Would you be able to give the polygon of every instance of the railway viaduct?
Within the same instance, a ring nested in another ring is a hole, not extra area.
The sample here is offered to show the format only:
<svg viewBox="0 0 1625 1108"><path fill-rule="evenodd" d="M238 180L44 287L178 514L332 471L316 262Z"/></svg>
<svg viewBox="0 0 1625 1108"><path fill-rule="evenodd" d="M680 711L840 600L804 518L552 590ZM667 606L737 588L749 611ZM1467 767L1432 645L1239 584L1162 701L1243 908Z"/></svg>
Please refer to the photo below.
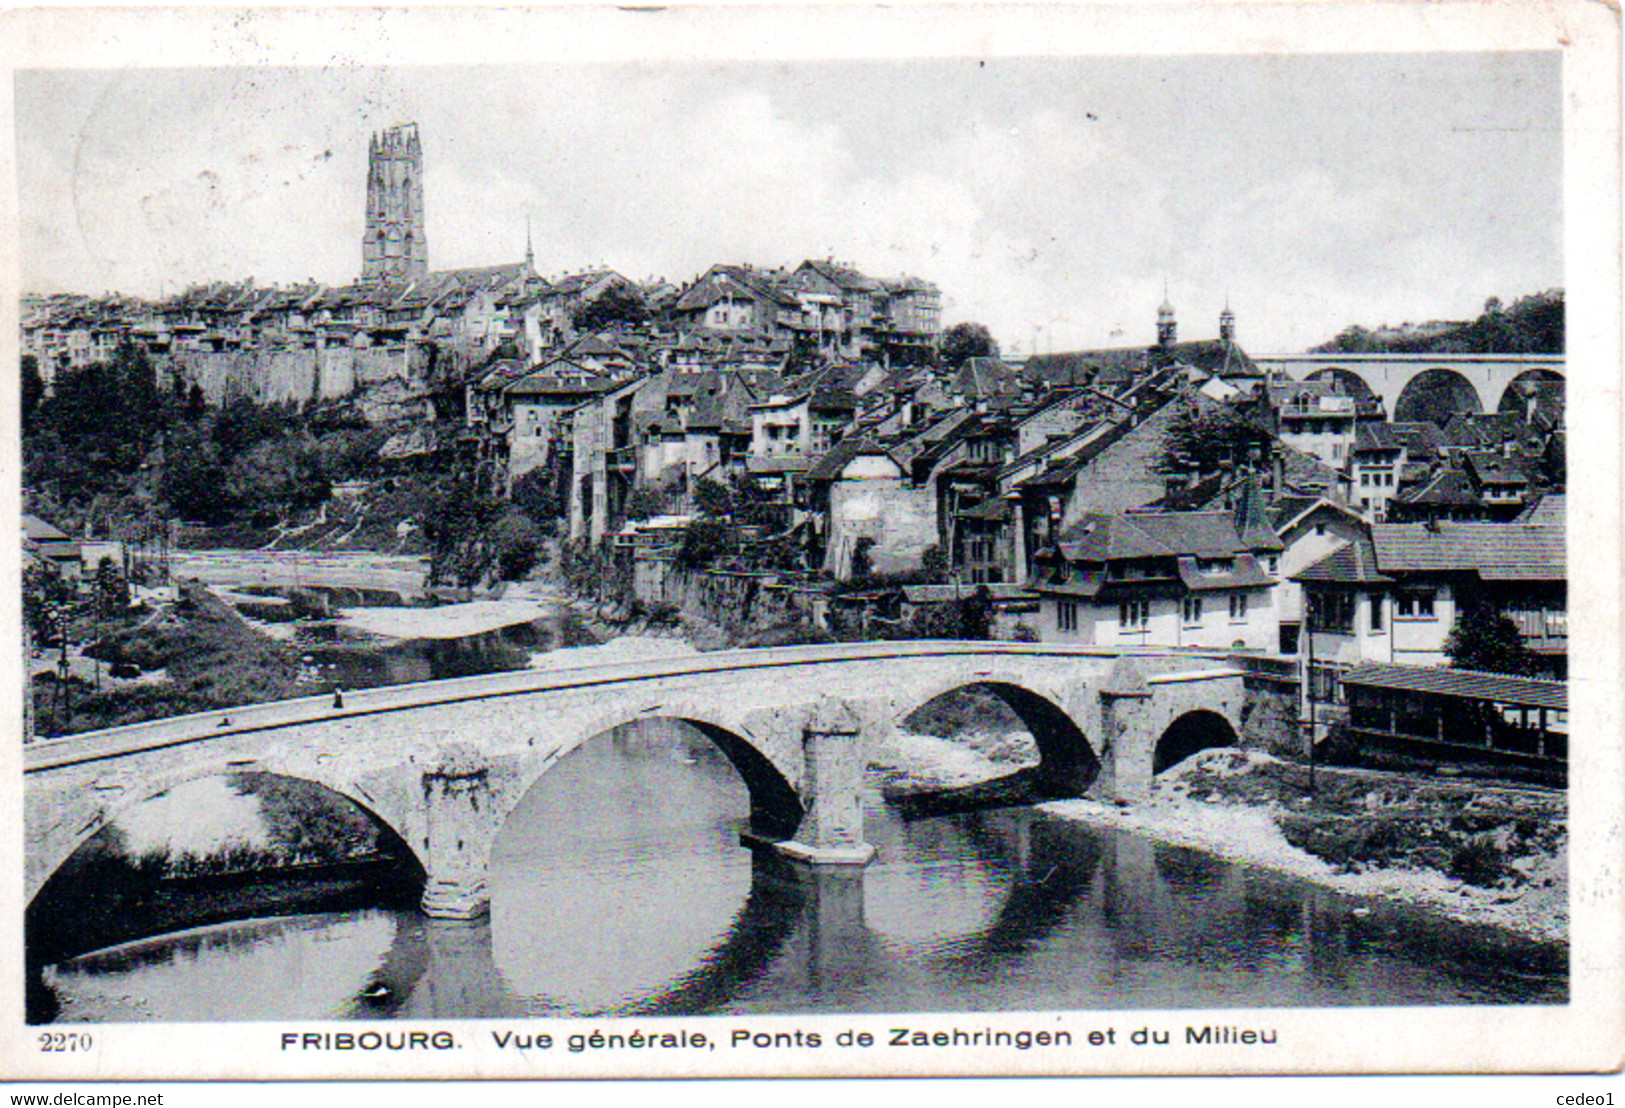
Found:
<svg viewBox="0 0 1625 1108"><path fill-rule="evenodd" d="M30 743L24 750L25 887L29 901L80 844L133 805L194 779L249 770L315 781L351 800L409 847L427 874L422 907L433 918L469 918L485 910L488 858L504 819L547 770L585 741L622 723L658 718L683 720L715 742L739 772L749 792L751 832L791 858L816 865L861 865L874 853L864 838L860 785L872 749L912 711L944 692L973 684L993 691L1021 718L1036 739L1040 788L1053 796L1144 796L1155 770L1199 747L1237 741L1244 699L1243 674L1221 654L1141 652L1040 644L889 642L722 652L678 659L480 676L346 693L342 707L326 696L243 707Z"/></svg>
<svg viewBox="0 0 1625 1108"><path fill-rule="evenodd" d="M1521 379L1547 379L1566 376L1564 355L1472 354L1381 354L1310 353L1256 355L1253 360L1261 369L1277 371L1296 381L1351 376L1360 379L1383 404L1389 420L1400 420L1401 403L1419 380L1425 382L1454 379L1467 383L1476 395L1482 412L1495 413L1510 388Z"/></svg>

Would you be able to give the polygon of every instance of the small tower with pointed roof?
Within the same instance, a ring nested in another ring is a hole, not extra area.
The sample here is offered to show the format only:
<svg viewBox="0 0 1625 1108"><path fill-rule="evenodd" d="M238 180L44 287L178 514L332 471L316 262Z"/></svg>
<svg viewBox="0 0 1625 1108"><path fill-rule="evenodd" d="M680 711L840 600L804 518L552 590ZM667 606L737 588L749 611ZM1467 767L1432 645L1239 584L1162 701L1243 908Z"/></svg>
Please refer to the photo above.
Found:
<svg viewBox="0 0 1625 1108"><path fill-rule="evenodd" d="M1158 344L1166 348L1175 345L1177 330L1175 318L1175 311L1168 297L1167 285L1165 281L1165 294L1164 299L1158 310L1157 329Z"/></svg>
<svg viewBox="0 0 1625 1108"><path fill-rule="evenodd" d="M1227 298L1225 306L1219 318L1219 332L1221 341L1232 344L1235 340L1235 316L1230 307Z"/></svg>

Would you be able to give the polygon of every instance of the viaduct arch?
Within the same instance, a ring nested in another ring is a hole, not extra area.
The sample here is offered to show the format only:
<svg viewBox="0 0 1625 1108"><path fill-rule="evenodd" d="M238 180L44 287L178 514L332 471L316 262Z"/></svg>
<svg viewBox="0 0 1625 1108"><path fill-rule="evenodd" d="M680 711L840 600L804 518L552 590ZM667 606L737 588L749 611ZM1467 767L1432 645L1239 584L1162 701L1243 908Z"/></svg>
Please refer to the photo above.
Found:
<svg viewBox="0 0 1625 1108"><path fill-rule="evenodd" d="M487 865L497 833L525 793L558 761L591 737L640 718L675 718L689 723L717 744L739 772L751 796L751 830L790 858L816 865L863 865L873 854L863 835L861 780L872 750L913 710L948 689L983 684L1005 700L1033 731L1041 753L1040 777L1056 795L1142 796L1150 786L1156 745L1175 718L1196 707L1216 712L1239 733L1244 677L1221 653L1110 650L1042 644L898 642L735 651L653 662L499 674L350 693L340 709L323 696L158 721L29 744L24 751L25 893L27 901L84 840L138 802L192 779L253 770L312 781L348 798L406 843L427 875L422 906L431 917L468 918L485 909Z"/></svg>
<svg viewBox="0 0 1625 1108"><path fill-rule="evenodd" d="M1456 375L1474 391L1481 412L1497 412L1513 383L1532 374L1557 379L1566 378L1565 355L1481 354L1379 354L1307 353L1254 355L1253 361L1266 373L1275 372L1296 381L1347 376L1358 378L1383 405L1390 420L1396 419L1401 400L1410 384L1425 373L1441 371Z"/></svg>

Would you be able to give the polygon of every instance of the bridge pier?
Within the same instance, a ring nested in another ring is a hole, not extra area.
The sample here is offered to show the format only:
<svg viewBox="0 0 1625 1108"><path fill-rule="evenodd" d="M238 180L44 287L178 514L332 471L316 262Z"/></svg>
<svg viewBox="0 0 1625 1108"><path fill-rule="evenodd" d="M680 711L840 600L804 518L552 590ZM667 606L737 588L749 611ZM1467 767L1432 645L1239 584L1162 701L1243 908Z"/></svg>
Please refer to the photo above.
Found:
<svg viewBox="0 0 1625 1108"><path fill-rule="evenodd" d="M816 865L864 865L874 857L875 849L864 840L861 790L863 770L862 723L843 701L824 698L819 701L803 728L802 741L804 764L802 795L805 813L793 839L777 844L777 849L790 858Z"/></svg>
<svg viewBox="0 0 1625 1108"><path fill-rule="evenodd" d="M415 815L420 826L413 829L421 844L420 858L427 873L421 907L430 918L466 920L480 916L490 908L487 880L490 853L499 823L490 767L478 750L464 743L442 748L437 764L421 774L421 808Z"/></svg>

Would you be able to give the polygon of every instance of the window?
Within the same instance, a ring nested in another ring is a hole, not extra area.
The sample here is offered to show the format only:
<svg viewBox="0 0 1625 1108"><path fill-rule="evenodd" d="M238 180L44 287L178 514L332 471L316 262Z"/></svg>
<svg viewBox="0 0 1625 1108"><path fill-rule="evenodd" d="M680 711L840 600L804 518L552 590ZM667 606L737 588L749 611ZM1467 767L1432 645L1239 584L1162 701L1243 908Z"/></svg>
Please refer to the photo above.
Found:
<svg viewBox="0 0 1625 1108"><path fill-rule="evenodd" d="M1435 618L1434 601L1435 594L1431 589L1397 594L1395 601L1395 619L1426 619L1430 620Z"/></svg>
<svg viewBox="0 0 1625 1108"><path fill-rule="evenodd" d="M1201 597L1188 597L1183 599L1181 610L1183 624L1187 626L1198 626L1202 623L1203 609L1203 602Z"/></svg>
<svg viewBox="0 0 1625 1108"><path fill-rule="evenodd" d="M1317 523L1315 526L1315 534L1319 537L1324 537L1327 532L1327 525L1324 523Z"/></svg>
<svg viewBox="0 0 1625 1108"><path fill-rule="evenodd" d="M1075 601L1062 600L1057 603L1057 625L1059 630L1065 632L1075 632L1077 628L1077 605Z"/></svg>
<svg viewBox="0 0 1625 1108"><path fill-rule="evenodd" d="M1122 630L1141 631L1145 629L1149 616L1149 600L1135 600L1119 603L1119 622Z"/></svg>
<svg viewBox="0 0 1625 1108"><path fill-rule="evenodd" d="M1279 564L1279 555L1271 554L1266 556L1266 570L1269 575L1274 576L1278 574Z"/></svg>
<svg viewBox="0 0 1625 1108"><path fill-rule="evenodd" d="M1370 633L1381 633L1384 629L1384 597L1380 594L1375 594L1370 597Z"/></svg>
<svg viewBox="0 0 1625 1108"><path fill-rule="evenodd" d="M1246 594L1234 594L1229 597L1229 617L1232 622L1246 622L1248 609L1248 598Z"/></svg>
<svg viewBox="0 0 1625 1108"><path fill-rule="evenodd" d="M1353 593L1329 592L1325 593L1311 593L1308 598L1309 606L1309 616L1313 631L1335 633L1348 633L1352 632L1355 604Z"/></svg>

